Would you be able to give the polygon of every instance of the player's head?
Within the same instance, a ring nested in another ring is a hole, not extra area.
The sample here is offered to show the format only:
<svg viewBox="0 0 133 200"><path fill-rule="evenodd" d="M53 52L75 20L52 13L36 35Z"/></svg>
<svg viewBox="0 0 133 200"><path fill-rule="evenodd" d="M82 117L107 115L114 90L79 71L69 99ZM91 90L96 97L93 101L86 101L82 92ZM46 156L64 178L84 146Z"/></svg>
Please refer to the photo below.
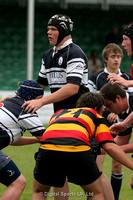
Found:
<svg viewBox="0 0 133 200"><path fill-rule="evenodd" d="M115 55L119 54L122 59L123 55L123 51L122 50L117 44L113 43L109 43L109 44L105 46L102 52L102 56L104 61L105 66L107 66L109 56L112 54L116 54Z"/></svg>
<svg viewBox="0 0 133 200"><path fill-rule="evenodd" d="M58 39L56 45L54 46L57 46L64 38L65 37L71 34L71 33L73 29L73 23L72 21L68 16L60 14L55 14L57 15L52 16L48 22L47 26L54 26L58 29L59 33Z"/></svg>
<svg viewBox="0 0 133 200"><path fill-rule="evenodd" d="M30 80L24 80L24 81L19 83L19 87L17 91L17 96L18 96L22 99L27 100L25 101L35 99L40 96L44 96L43 95L44 92L42 87L40 87L40 86L36 81Z"/></svg>
<svg viewBox="0 0 133 200"><path fill-rule="evenodd" d="M101 94L97 93L89 92L87 92L85 93L79 97L78 102L77 100L76 106L77 108L84 107L88 107L96 110L97 113L102 114L100 113L102 108L103 108L104 104L104 100Z"/></svg>
<svg viewBox="0 0 133 200"><path fill-rule="evenodd" d="M106 104L106 110L112 112L116 114L119 114L123 112L124 110L125 112L125 101L126 103L128 102L124 100L126 99L126 90L122 88L119 84L115 84L107 83L100 89L100 93L103 97Z"/></svg>
<svg viewBox="0 0 133 200"><path fill-rule="evenodd" d="M126 36L131 40L131 52L132 50L131 56L128 54L131 58L133 54L133 22L130 22L129 24L125 26L123 33L123 37ZM123 39L122 45L124 48L123 42L124 44L124 40ZM127 49L126 48L126 50L127 50ZM127 53L128 53L128 52L127 51Z"/></svg>

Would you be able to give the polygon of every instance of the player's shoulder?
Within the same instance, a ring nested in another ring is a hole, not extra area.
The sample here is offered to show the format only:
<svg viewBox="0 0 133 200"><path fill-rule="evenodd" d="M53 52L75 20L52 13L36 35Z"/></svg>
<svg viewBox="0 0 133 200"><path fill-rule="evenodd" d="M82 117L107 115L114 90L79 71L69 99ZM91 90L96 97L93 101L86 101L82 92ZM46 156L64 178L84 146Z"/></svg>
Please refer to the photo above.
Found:
<svg viewBox="0 0 133 200"><path fill-rule="evenodd" d="M69 52L69 57L70 59L75 58L79 58L84 59L87 63L88 60L86 55L82 49L77 45L74 43L69 44L69 48L68 46Z"/></svg>
<svg viewBox="0 0 133 200"><path fill-rule="evenodd" d="M44 52L42 57L45 58L47 55L49 57L53 52L53 47Z"/></svg>
<svg viewBox="0 0 133 200"><path fill-rule="evenodd" d="M74 53L85 54L84 52L81 48L81 47L74 43L72 43L68 46L70 47L70 51Z"/></svg>
<svg viewBox="0 0 133 200"><path fill-rule="evenodd" d="M100 70L100 71L92 73L90 77L90 80L95 79L99 77L100 79L100 76L104 76L105 74L104 70Z"/></svg>

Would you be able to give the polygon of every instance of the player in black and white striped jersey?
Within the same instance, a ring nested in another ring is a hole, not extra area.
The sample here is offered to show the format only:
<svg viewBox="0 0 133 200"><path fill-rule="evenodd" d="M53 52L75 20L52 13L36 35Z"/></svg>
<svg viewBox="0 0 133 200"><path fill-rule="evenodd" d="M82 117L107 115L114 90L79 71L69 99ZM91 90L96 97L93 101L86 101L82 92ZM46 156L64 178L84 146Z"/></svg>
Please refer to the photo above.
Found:
<svg viewBox="0 0 133 200"><path fill-rule="evenodd" d="M11 144L12 145L25 145L29 144L38 143L39 142L41 137L45 130L45 129L42 123L39 119L37 113L34 113L32 116L30 113L28 114L24 112L24 108L21 107L23 103L29 99L33 99L43 95L43 90L40 86L36 81L26 80L19 84L20 85L18 89L17 94L16 96L11 98L7 98L3 101L0 102L0 150ZM25 178L21 173L13 161L6 155L1 151L0 152L0 183L4 184L7 188L3 194L1 198L1 200L9 200L11 199L15 200L19 199L24 189L26 184L26 180ZM23 137L23 134L27 129L34 137Z"/></svg>
<svg viewBox="0 0 133 200"><path fill-rule="evenodd" d="M54 111L56 111L65 108L71 108L75 107L78 97L82 94L89 91L88 88L88 61L86 55L78 45L74 44L71 37L71 33L73 28L73 23L69 17L64 15L59 14L52 16L47 25L48 31L47 31L49 42L53 47L44 53L42 60L42 64L37 81L44 89L49 85L52 94L46 96L38 100L28 101L23 105L28 107L26 107L26 111L30 112L31 110L35 111L41 107L45 105L50 103L54 103Z"/></svg>
<svg viewBox="0 0 133 200"><path fill-rule="evenodd" d="M68 16L60 14L55 14L57 15L52 16L48 22L47 27L48 31L47 31L49 42L53 47L44 53L42 60L42 64L37 81L44 89L48 86L50 87L51 94L43 97L43 98L37 100L27 101L22 107L26 107L25 111L34 113L38 109L43 106L47 104L53 103L54 107L54 112L55 112L61 109L70 108L74 108L76 104L78 98L84 93L89 91L88 86L88 61L87 57L83 51L78 45L74 44L72 40L71 33L73 29L73 22ZM57 199L61 200L63 198L60 196L54 198ZM64 192L68 193L68 186L66 186L66 190Z"/></svg>

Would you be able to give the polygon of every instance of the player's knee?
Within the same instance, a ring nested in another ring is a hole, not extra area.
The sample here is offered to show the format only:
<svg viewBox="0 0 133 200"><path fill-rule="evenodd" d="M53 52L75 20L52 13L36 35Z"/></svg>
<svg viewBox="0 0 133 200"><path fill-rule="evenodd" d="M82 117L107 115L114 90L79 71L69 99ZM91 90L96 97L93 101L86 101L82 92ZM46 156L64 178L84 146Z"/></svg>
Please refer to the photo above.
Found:
<svg viewBox="0 0 133 200"><path fill-rule="evenodd" d="M115 173L122 173L122 165L120 163L116 162L112 162L112 171Z"/></svg>
<svg viewBox="0 0 133 200"><path fill-rule="evenodd" d="M21 186L23 190L26 186L26 182L27 182L24 176L22 174L21 176L20 183L22 186Z"/></svg>

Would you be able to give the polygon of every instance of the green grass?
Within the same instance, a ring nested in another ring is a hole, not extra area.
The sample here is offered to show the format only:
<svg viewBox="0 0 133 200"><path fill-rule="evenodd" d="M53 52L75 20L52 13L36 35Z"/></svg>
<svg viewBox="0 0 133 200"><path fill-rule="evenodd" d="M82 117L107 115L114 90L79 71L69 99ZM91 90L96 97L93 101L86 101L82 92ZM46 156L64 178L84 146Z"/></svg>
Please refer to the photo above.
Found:
<svg viewBox="0 0 133 200"><path fill-rule="evenodd" d="M32 144L34 145L30 145L18 147L14 146L10 146L4 149L3 152L7 153L13 160L19 168L20 170L27 180L27 184L25 189L20 199L21 200L31 200L32 192L33 168L34 169L35 162L34 159L34 153L38 150L39 146L39 144ZM118 200L132 200L133 198L133 192L131 188L130 190L130 181L132 173L131 170L130 170L125 167L123 168L124 172L124 175L121 192L120 195L120 199ZM79 186L72 184L70 184L70 195L69 199L72 200L86 200L86 196L84 194L82 190ZM104 166L104 172L110 180L111 166L111 159L108 155L105 157ZM0 197L6 188L6 187L1 184L0 185ZM48 197L48 200L53 200L53 197ZM52 189L50 192L50 195L53 195ZM28 136L29 136L29 133L24 134Z"/></svg>

